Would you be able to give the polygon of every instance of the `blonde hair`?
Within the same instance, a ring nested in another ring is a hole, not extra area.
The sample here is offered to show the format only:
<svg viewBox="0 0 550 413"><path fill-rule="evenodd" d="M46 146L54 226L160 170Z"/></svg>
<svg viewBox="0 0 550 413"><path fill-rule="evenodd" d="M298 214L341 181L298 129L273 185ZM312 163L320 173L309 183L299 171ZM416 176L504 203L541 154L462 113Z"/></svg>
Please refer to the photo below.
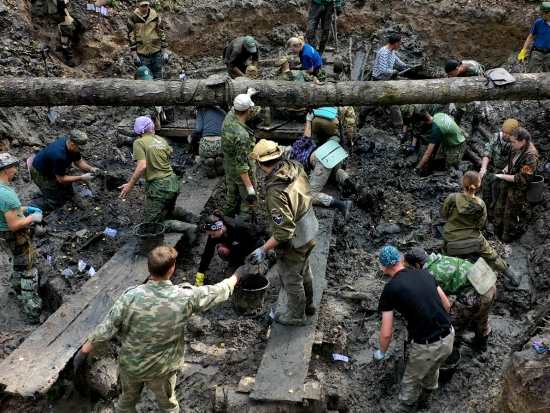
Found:
<svg viewBox="0 0 550 413"><path fill-rule="evenodd" d="M477 171L467 171L464 175L462 179L462 187L468 194L473 195L478 191L481 185L481 179Z"/></svg>
<svg viewBox="0 0 550 413"><path fill-rule="evenodd" d="M303 36L297 36L295 37L291 37L287 42L287 48L293 47L294 46L298 46L302 47L305 43L305 40Z"/></svg>
<svg viewBox="0 0 550 413"><path fill-rule="evenodd" d="M177 251L171 246L162 245L155 248L149 253L148 258L148 269L150 274L157 277L161 277L165 276L173 265L175 264L177 256Z"/></svg>

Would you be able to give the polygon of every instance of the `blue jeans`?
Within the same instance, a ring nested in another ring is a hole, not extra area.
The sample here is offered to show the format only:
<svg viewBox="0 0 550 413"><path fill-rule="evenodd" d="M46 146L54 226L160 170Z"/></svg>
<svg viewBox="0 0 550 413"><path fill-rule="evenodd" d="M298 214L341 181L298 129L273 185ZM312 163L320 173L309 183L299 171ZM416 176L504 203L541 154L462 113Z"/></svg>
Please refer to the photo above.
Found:
<svg viewBox="0 0 550 413"><path fill-rule="evenodd" d="M152 73L155 80L162 79L162 70L163 66L162 59L162 55L161 51L155 53L150 55L146 55L138 54L141 61L141 64L147 66Z"/></svg>

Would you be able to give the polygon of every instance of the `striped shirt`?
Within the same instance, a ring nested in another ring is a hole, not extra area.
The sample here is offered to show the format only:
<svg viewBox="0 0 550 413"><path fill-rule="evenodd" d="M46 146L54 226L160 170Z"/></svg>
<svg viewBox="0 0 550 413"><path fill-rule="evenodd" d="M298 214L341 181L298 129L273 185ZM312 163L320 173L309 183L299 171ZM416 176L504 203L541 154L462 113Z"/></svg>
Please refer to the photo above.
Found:
<svg viewBox="0 0 550 413"><path fill-rule="evenodd" d="M393 73L394 68L398 70L403 70L407 68L406 64L400 60L395 51L390 49L387 45L378 50L373 66L372 75L375 80L385 80L390 78Z"/></svg>

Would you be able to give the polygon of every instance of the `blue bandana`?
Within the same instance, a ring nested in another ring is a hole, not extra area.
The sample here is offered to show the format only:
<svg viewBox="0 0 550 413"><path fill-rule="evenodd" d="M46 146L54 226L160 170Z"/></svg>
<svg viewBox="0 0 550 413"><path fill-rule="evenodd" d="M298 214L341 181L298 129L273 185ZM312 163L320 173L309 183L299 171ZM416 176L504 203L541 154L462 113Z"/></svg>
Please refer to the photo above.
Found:
<svg viewBox="0 0 550 413"><path fill-rule="evenodd" d="M394 265L400 261L401 257L399 250L395 247L390 245L385 245L380 251L379 256L379 260L383 267L389 267Z"/></svg>

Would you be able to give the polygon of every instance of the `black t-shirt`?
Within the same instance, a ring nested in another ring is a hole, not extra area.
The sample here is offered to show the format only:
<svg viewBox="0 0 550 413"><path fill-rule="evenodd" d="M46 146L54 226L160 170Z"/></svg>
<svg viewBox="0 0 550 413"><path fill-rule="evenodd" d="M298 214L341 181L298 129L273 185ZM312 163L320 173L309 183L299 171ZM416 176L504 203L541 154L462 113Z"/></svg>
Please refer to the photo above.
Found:
<svg viewBox="0 0 550 413"><path fill-rule="evenodd" d="M63 136L36 154L32 166L43 176L50 178L54 178L57 176L65 176L71 165L71 164L80 160L81 156L79 152L70 152L67 147L67 137Z"/></svg>
<svg viewBox="0 0 550 413"><path fill-rule="evenodd" d="M407 321L409 338L415 341L421 341L440 333L447 332L451 325L449 317L443 306L437 291L437 284L435 278L426 270L420 270L407 268L398 272L385 286L379 301L379 312L397 310Z"/></svg>

